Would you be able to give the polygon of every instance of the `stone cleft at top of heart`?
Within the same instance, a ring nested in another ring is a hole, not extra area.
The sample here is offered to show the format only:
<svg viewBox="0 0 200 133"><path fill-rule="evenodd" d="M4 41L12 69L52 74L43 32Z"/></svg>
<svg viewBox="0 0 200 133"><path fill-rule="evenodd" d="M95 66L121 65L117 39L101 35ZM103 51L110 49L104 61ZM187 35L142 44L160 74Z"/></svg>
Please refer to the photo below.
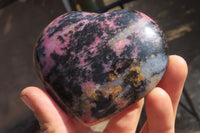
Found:
<svg viewBox="0 0 200 133"><path fill-rule="evenodd" d="M122 10L109 12L101 14L84 12L71 12L60 16L51 22L41 33L34 50L34 63L36 70L46 89L63 110L70 114L81 122L88 126L90 126L109 118L115 114L120 112L127 108L143 97L158 84L165 72L168 63L167 46L162 32L154 21L144 14L138 11Z"/></svg>

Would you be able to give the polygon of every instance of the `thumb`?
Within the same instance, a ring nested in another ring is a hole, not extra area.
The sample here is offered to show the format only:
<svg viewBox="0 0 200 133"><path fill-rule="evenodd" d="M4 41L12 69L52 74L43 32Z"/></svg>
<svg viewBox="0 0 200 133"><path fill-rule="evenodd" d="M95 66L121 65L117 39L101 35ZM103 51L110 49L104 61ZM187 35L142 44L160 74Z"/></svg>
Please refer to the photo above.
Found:
<svg viewBox="0 0 200 133"><path fill-rule="evenodd" d="M39 122L40 126L42 132L46 132L50 133L54 132L55 133L69 133L73 132L72 127L73 129L73 125L68 121L71 121L71 118L64 113L47 93L43 90L39 88L35 87L26 87L21 93L21 98L23 101L34 113Z"/></svg>

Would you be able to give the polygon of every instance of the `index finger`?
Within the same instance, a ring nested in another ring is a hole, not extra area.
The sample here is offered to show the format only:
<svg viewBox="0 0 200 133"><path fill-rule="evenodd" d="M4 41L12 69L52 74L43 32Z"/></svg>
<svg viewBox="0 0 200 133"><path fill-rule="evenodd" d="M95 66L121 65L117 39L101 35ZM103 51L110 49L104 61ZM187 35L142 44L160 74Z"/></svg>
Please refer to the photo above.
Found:
<svg viewBox="0 0 200 133"><path fill-rule="evenodd" d="M163 88L169 95L171 99L174 113L174 115L176 115L176 111L179 103L181 94L183 89L184 84L187 76L188 70L186 62L182 57L175 55L171 55L170 57L169 55L169 60L167 68L165 73L161 81L159 82L158 87Z"/></svg>

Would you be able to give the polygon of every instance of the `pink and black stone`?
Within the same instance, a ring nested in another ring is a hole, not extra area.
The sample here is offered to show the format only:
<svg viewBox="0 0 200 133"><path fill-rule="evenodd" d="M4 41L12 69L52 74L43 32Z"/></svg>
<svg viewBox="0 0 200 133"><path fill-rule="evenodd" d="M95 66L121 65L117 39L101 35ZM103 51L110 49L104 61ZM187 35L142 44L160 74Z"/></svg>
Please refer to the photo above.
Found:
<svg viewBox="0 0 200 133"><path fill-rule="evenodd" d="M158 84L164 73L168 62L168 57L166 51L166 44L162 33L155 22L141 12L126 10L119 10L102 14L82 12L73 12L62 15L57 18L47 26L41 34L34 51L34 61L37 71L47 90L59 105L68 113L77 118L82 122L90 126L108 118L114 114L120 112L134 103L143 97Z"/></svg>

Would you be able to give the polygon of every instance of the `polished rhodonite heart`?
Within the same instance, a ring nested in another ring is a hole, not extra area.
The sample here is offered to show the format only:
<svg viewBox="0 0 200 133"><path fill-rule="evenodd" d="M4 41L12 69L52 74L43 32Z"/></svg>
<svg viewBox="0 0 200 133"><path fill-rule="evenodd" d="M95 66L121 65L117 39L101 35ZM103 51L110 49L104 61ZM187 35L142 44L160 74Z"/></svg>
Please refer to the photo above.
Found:
<svg viewBox="0 0 200 133"><path fill-rule="evenodd" d="M125 10L121 10L119 11L109 12L102 14L82 12L73 12L62 15L57 18L47 26L41 34L34 51L34 60L38 74L39 74L47 90L50 94L66 112L70 112L72 116L74 116L86 124L91 125L110 117L110 116L119 112L133 104L138 100L146 95L150 90L156 86L164 74L168 61L168 57L166 54L166 45L162 33L155 22L141 12Z"/></svg>

